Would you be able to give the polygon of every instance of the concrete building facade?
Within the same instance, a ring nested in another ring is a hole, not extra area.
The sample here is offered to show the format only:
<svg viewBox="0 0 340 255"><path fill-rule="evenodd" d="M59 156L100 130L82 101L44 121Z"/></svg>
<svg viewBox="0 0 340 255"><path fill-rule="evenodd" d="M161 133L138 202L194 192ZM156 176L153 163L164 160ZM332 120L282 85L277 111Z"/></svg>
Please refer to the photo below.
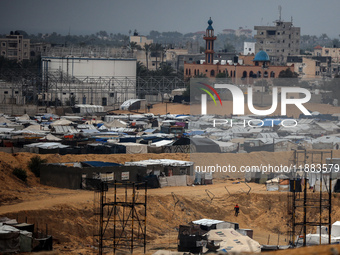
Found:
<svg viewBox="0 0 340 255"><path fill-rule="evenodd" d="M144 47L145 44L152 44L153 42L153 40L151 39L147 39L147 37L146 36L138 35L132 35L134 36L130 36L130 43L133 42L134 42L138 45L142 47Z"/></svg>
<svg viewBox="0 0 340 255"><path fill-rule="evenodd" d="M30 40L28 39L24 39L23 35L21 35L16 31L17 32L12 32L4 38L0 38L0 52L1 56L7 59L11 60L15 60L19 62L23 61L24 60L29 60L30 56Z"/></svg>
<svg viewBox="0 0 340 255"><path fill-rule="evenodd" d="M284 22L280 20L275 21L275 26L255 26L254 28L257 32L255 36L256 41L255 48L255 52L259 52L261 50L265 51L270 57L272 64L276 65L281 64L285 64L288 56L293 55L299 54L300 48L300 27L294 27L292 22Z"/></svg>
<svg viewBox="0 0 340 255"><path fill-rule="evenodd" d="M255 42L244 42L244 46L243 55L246 55L255 54Z"/></svg>

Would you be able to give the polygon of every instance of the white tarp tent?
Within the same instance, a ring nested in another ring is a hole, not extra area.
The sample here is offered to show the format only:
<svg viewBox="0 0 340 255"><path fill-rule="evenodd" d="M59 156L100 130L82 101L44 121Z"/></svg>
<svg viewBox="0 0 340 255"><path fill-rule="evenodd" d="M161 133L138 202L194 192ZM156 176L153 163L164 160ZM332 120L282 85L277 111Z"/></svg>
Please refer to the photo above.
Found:
<svg viewBox="0 0 340 255"><path fill-rule="evenodd" d="M147 146L146 144L132 143L118 143L118 145L122 145L126 147L126 154L138 154L147 153Z"/></svg>
<svg viewBox="0 0 340 255"><path fill-rule="evenodd" d="M210 230L207 234L208 242L213 241L214 245L218 245L220 247L217 251L229 253L233 252L234 253L246 252L259 253L261 252L261 248L260 244L256 241L247 236L241 234L235 230L231 228L225 228L227 229L222 229Z"/></svg>
<svg viewBox="0 0 340 255"><path fill-rule="evenodd" d="M57 120L51 123L50 125L53 126L68 126L72 124L73 124L73 122L66 119L59 119L61 120Z"/></svg>

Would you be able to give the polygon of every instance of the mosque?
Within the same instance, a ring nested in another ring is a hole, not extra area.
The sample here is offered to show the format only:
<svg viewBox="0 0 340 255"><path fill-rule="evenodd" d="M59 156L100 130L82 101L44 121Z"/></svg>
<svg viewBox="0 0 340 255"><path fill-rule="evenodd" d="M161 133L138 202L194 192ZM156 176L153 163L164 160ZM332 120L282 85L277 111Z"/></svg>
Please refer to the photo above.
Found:
<svg viewBox="0 0 340 255"><path fill-rule="evenodd" d="M240 55L238 63L232 63L225 61L214 61L214 43L217 38L214 34L214 30L212 26L213 22L210 17L208 21L208 26L206 30L206 33L203 38L205 41L205 61L201 64L184 62L184 77L187 78L200 76L204 76L211 79L220 73L226 73L227 78L231 78L233 83L240 84L253 84L258 78L263 79L278 78L280 72L285 70L288 68L294 73L294 65L286 66L272 66L270 63L270 59L267 53L262 50L255 55L248 55L246 56Z"/></svg>

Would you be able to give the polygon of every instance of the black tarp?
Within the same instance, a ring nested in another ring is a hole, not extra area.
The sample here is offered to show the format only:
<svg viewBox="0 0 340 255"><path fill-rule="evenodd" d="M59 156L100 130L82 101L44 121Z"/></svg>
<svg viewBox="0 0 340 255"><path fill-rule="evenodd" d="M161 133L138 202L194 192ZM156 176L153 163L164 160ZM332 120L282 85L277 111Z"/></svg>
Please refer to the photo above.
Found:
<svg viewBox="0 0 340 255"><path fill-rule="evenodd" d="M203 152L220 153L221 151L219 145L210 139L206 138L190 138L190 143L195 146L195 152Z"/></svg>
<svg viewBox="0 0 340 255"><path fill-rule="evenodd" d="M295 179L295 192L302 192L301 179L297 179L296 181ZM294 190L294 180L290 180L289 182L290 186L290 192L293 192Z"/></svg>
<svg viewBox="0 0 340 255"><path fill-rule="evenodd" d="M0 254L7 253L15 253L20 251L20 243L19 245L20 239L19 240L20 234L20 233L19 231L17 232L12 232L4 233L0 233Z"/></svg>
<svg viewBox="0 0 340 255"><path fill-rule="evenodd" d="M340 193L340 179L337 179L337 181L334 187L334 192L339 193Z"/></svg>

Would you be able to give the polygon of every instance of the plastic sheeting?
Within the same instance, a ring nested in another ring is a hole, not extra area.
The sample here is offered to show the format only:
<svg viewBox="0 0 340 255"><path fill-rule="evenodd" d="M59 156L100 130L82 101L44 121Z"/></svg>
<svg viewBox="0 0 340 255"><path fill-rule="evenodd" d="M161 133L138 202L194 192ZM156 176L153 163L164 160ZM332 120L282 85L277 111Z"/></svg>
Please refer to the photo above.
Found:
<svg viewBox="0 0 340 255"><path fill-rule="evenodd" d="M119 143L119 145L122 145L126 147L126 154L136 154L147 153L147 148L148 146L144 144L130 143Z"/></svg>
<svg viewBox="0 0 340 255"><path fill-rule="evenodd" d="M219 245L221 247L216 251L220 251L228 253L231 252L239 253L242 252L249 252L256 253L261 252L261 248L260 244L256 241L247 236L245 236L239 233L236 230L229 228L225 229L221 229L211 230L206 234L208 238L208 241L214 241L215 245Z"/></svg>

